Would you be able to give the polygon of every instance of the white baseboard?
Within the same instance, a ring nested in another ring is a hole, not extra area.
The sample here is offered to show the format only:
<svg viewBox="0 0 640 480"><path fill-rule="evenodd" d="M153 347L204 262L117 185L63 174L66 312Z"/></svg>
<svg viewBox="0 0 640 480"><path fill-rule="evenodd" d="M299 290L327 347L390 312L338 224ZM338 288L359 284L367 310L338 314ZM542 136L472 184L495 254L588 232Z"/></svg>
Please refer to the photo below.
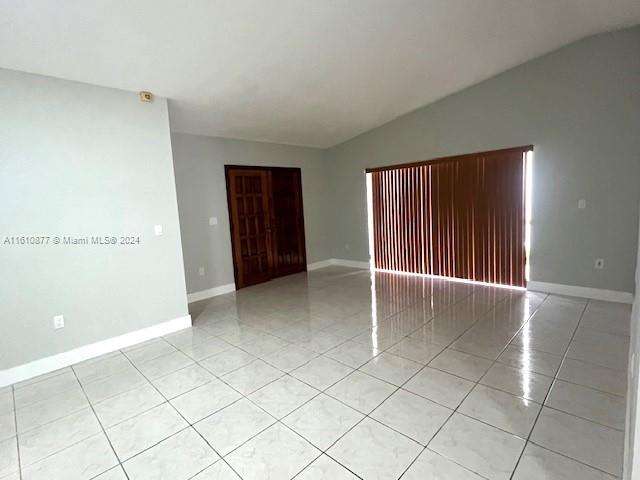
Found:
<svg viewBox="0 0 640 480"><path fill-rule="evenodd" d="M370 266L368 262L357 261L342 259L331 258L326 260L315 262L307 265L307 271L311 271L323 268L334 265L368 270Z"/></svg>
<svg viewBox="0 0 640 480"><path fill-rule="evenodd" d="M541 292L599 300L622 303L633 303L633 294L628 292L617 291L577 286L559 284L534 281L529 281L527 287L528 290Z"/></svg>
<svg viewBox="0 0 640 480"><path fill-rule="evenodd" d="M209 289L187 294L188 303L190 303L206 299L225 294L230 293L236 290L235 283L223 285ZM334 265L344 266L354 268L369 269L369 262L363 262L339 259L329 259L307 264L307 271L312 271Z"/></svg>
<svg viewBox="0 0 640 480"><path fill-rule="evenodd" d="M627 303L629 304L633 302L633 294L628 292L617 291L551 283L534 281L529 281L527 288L528 290L554 294L601 300L620 303ZM370 269L370 264L367 262L333 258L327 260L315 262L307 265L307 270L310 271L334 265L363 269ZM450 279L455 281L457 279Z"/></svg>
<svg viewBox="0 0 640 480"><path fill-rule="evenodd" d="M230 293L236 290L235 284L227 284L205 290L191 293L187 294L188 302L189 303L206 299L220 295Z"/></svg>
<svg viewBox="0 0 640 480"><path fill-rule="evenodd" d="M370 263L362 261L357 261L342 259L331 259L332 265L336 265L354 268L370 270Z"/></svg>
<svg viewBox="0 0 640 480"><path fill-rule="evenodd" d="M332 259L326 259L328 260L318 261L313 263L307 264L307 271L311 271L327 267L331 265L332 265Z"/></svg>
<svg viewBox="0 0 640 480"><path fill-rule="evenodd" d="M192 326L191 317L188 315L155 325L104 340L88 345L37 360L21 365L0 371L0 387L6 386L63 368L105 354L184 329Z"/></svg>

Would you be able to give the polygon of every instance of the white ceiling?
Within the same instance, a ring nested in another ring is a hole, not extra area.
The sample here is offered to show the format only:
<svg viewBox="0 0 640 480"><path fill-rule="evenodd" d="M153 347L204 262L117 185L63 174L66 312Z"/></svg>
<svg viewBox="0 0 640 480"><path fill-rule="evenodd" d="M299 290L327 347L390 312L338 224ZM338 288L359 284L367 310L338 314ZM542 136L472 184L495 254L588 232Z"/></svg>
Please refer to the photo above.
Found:
<svg viewBox="0 0 640 480"><path fill-rule="evenodd" d="M170 99L172 130L183 132L322 147L331 146L505 70L585 36L640 23L640 0L141 0L0 0L0 67L36 73L133 91L148 90Z"/></svg>

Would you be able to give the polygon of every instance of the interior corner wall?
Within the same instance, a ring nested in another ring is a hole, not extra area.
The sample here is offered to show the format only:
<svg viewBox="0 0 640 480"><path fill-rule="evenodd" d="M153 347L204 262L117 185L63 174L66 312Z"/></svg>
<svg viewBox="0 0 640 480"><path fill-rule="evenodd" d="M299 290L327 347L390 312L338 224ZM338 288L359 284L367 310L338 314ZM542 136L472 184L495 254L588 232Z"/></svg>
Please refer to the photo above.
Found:
<svg viewBox="0 0 640 480"><path fill-rule="evenodd" d="M172 139L176 183L184 254L184 266L188 293L195 293L234 283L233 264L224 165L240 165L294 167L301 168L307 263L329 259L332 249L334 231L328 224L330 200L332 192L328 183L329 172L323 160L323 151L319 149L194 135L173 132ZM217 217L218 225L209 225L209 217ZM204 275L199 274L200 267L204 267Z"/></svg>
<svg viewBox="0 0 640 480"><path fill-rule="evenodd" d="M635 294L631 317L631 330L629 352L628 388L627 395L627 410L625 428L625 449L623 475L624 480L632 480L640 477L640 384L639 376L640 362L640 295ZM638 257L635 276L636 292L640 291L640 231L637 249L638 249Z"/></svg>
<svg viewBox="0 0 640 480"><path fill-rule="evenodd" d="M365 168L425 160L438 157L534 144L531 280L633 293L640 184L640 26L632 29L590 37L520 66L384 125L330 149L326 156L332 172L333 228L337 233L332 257L368 261ZM605 258L604 270L594 270L595 258ZM578 210L578 199L586 199L587 209Z"/></svg>
<svg viewBox="0 0 640 480"><path fill-rule="evenodd" d="M141 103L136 93L128 92L7 70L0 70L0 273L0 371L186 316L187 308L167 106L166 99L158 98L152 103ZM139 237L139 244L128 245L64 244L65 236L83 239L91 236L114 237L128 236ZM9 237L49 236L49 244L25 245ZM54 331L53 316L64 315L65 327ZM155 237L153 225L162 225L164 234ZM54 245L54 236L62 240Z"/></svg>

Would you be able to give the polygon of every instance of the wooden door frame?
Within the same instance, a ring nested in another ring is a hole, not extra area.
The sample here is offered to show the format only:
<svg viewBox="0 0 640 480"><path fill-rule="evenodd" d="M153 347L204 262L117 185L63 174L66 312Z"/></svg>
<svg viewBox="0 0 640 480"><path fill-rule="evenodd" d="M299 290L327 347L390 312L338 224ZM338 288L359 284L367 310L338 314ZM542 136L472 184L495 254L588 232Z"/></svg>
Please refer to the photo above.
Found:
<svg viewBox="0 0 640 480"><path fill-rule="evenodd" d="M229 170L262 170L267 172L267 178L269 201L270 211L269 213L270 225L273 220L273 192L271 187L272 177L272 172L276 170L292 170L298 172L299 193L299 197L301 212L300 219L302 230L301 238L303 249L302 253L303 265L303 271L307 272L306 236L302 182L302 169L298 167L287 167L248 165L224 164L225 176L225 182L227 201L227 209L229 220L231 245L232 249L232 257L234 276L234 281L236 289L240 289L238 279L238 268L236 258L236 249L234 239L234 226L231 205L231 200L229 180ZM273 274L278 265L272 265L272 279L277 277ZM272 239L272 245L277 248L277 241ZM273 257L273 250L269 255Z"/></svg>

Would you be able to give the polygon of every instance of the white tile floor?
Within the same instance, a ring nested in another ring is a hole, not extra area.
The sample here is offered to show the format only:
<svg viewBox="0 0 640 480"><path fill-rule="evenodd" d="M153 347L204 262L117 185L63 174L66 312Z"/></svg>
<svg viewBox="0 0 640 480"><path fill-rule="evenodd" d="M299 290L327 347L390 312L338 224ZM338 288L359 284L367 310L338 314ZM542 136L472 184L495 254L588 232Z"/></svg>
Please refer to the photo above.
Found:
<svg viewBox="0 0 640 480"><path fill-rule="evenodd" d="M297 275L202 302L193 328L0 390L0 480L144 479L195 480L232 479L444 479L585 480L621 477L630 306L387 274L375 274L374 290L369 272L334 267Z"/></svg>

